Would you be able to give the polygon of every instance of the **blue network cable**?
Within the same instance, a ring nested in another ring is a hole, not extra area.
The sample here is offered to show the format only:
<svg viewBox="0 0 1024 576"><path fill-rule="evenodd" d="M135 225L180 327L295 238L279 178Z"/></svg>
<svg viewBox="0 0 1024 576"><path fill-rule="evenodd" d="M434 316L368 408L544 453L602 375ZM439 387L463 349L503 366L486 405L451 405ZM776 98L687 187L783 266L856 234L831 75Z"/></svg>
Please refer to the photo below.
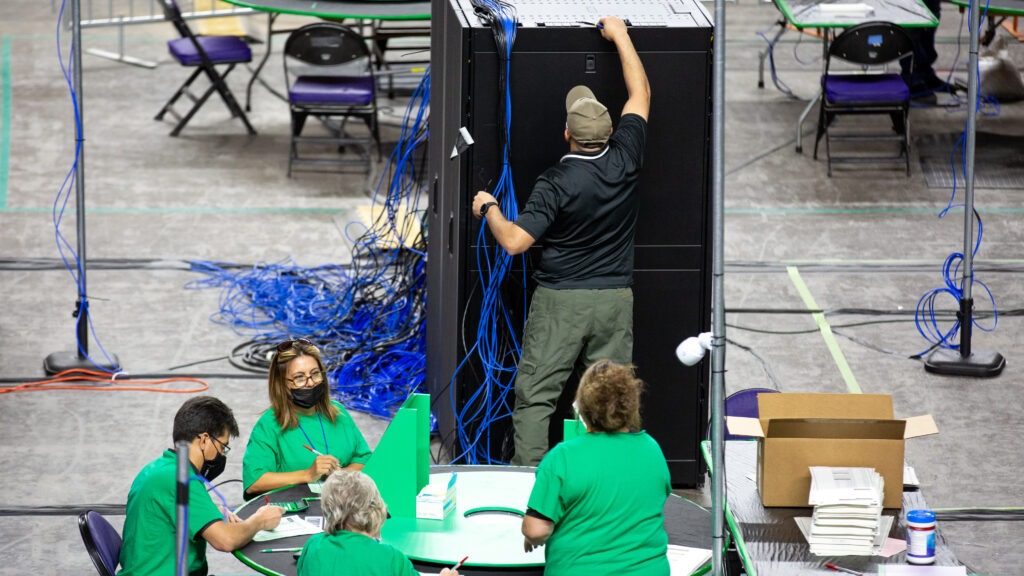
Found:
<svg viewBox="0 0 1024 576"><path fill-rule="evenodd" d="M960 345L957 338L962 327L960 316L947 328L941 327L936 311L936 300L945 294L953 299L958 311L964 294L963 278L961 278L961 266L966 256L961 252L954 252L948 256L944 262L942 270L944 287L931 289L918 300L915 313L915 323L918 331L932 346L914 356L919 357L937 347L958 351ZM963 181L967 180L966 142L967 134L967 120L964 129L950 154L950 163L953 180L953 187L947 205L939 214L939 218L943 218L954 208L961 207L966 210L965 203L955 203L957 188L957 169L955 160L959 152ZM971 316L971 325L985 332L994 332L998 323L998 311L994 295L985 283L977 279L973 269L967 274L972 288L980 285L992 306L992 326L981 325L975 316ZM977 210L973 210L973 217L977 223L977 230L971 252L973 262L980 249L983 237L983 222ZM982 99L979 93L977 101L970 103L971 111L976 114L982 110ZM979 35L988 10L988 1L986 0L985 8L977 23ZM976 71L977 86L981 86L980 71ZM974 14L974 5L972 0L969 13Z"/></svg>
<svg viewBox="0 0 1024 576"><path fill-rule="evenodd" d="M191 261L192 269L208 277L185 284L187 289L219 288L219 309L210 317L213 322L230 327L238 334L253 335L251 364L265 369L270 364L267 355L278 341L297 336L310 337L320 348L334 396L348 407L388 419L411 392L422 390L425 374L425 241L421 231L425 170L416 163L426 157L420 153L428 138L429 70L410 98L398 143L390 154L374 194L371 210L374 220L367 224L350 224L343 233L353 246L351 264L303 267L292 261L258 264L244 271L221 262Z"/></svg>
<svg viewBox="0 0 1024 576"><path fill-rule="evenodd" d="M473 344L453 374L451 387L470 364L479 369L479 385L456 407L454 394L450 395L460 453L453 455L452 461L472 464L502 462L502 454L492 454L491 450L498 439L492 436L491 426L496 422L511 417L510 400L522 348L516 336L518 329L506 303L504 291L514 259L501 246L489 243L486 225L481 225L477 241L476 257L479 271L480 303L479 319ZM492 29L500 58L498 86L502 95L500 145L502 149L500 175L492 193L498 202L505 217L514 220L519 216L509 155L512 117L511 94L511 57L517 29L517 18L514 6L508 3L494 0L475 0L473 4L476 12ZM521 255L523 294L525 310L526 260Z"/></svg>

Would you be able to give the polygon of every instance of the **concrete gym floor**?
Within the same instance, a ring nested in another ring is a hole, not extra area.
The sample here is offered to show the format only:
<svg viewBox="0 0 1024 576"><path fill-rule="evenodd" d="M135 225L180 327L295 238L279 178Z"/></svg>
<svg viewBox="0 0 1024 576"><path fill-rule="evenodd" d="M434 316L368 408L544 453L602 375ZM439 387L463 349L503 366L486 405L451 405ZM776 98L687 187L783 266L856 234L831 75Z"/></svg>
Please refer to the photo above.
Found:
<svg viewBox="0 0 1024 576"><path fill-rule="evenodd" d="M807 101L787 97L771 86L756 88L758 50L777 13L772 5L745 0L727 5L725 298L727 315L727 390L762 386L791 391L892 393L898 417L932 413L941 434L908 442L906 452L932 508L1024 506L1019 358L1024 259L1021 188L975 188L976 204L985 226L985 240L977 257L977 277L988 285L1002 314L995 332L975 331L974 346L1003 353L1008 367L995 379L935 376L907 357L929 347L913 324L913 310L923 293L943 286L941 264L948 254L963 250L962 210L938 219L952 191L928 187L915 150L910 178L893 166L839 169L828 179L823 161L794 151L794 121ZM160 63L153 71L85 55L83 60L88 257L93 262L124 260L126 266L91 268L87 277L96 337L132 373L160 373L179 365L224 357L246 338L210 321L218 308L216 291L183 288L198 276L180 264L187 259L206 259L249 264L293 258L302 265L346 262L351 248L338 229L349 210L368 204L359 177L303 173L287 178L288 114L283 104L258 87L250 119L260 134L250 139L218 102L209 102L178 139L167 136L171 126L151 118L186 74L165 52L171 26L165 23L127 28L126 53ZM74 284L58 262L50 211L73 154L73 120L55 43L56 13L46 1L6 0L0 6L0 293L4 294L0 327L0 377L6 386L41 378L44 357L74 347ZM0 502L0 574L91 574L93 570L70 510L96 505L122 505L136 472L169 445L171 420L184 396L141 392L54 391L0 396L0 463L6 488ZM961 560L979 575L1024 574L1023 525L1011 521L943 522L941 528ZM209 375L210 392L233 406L243 434L232 445L241 447L266 401L265 383L216 360L195 369ZM790 31L775 50L778 75L802 99L813 94L820 70L819 43ZM963 107L914 107L911 127L915 138L960 133L966 116ZM965 63L966 31L955 9L946 4L939 34L940 74ZM978 131L1024 137L1024 104L1004 102L997 115L979 116ZM84 47L117 50L115 28L86 30ZM214 573L250 573L232 556L210 551ZM355 416L372 446L387 423L362 414ZM232 455L223 478L241 477L241 449ZM824 337L811 310L821 310L834 335L834 346ZM248 72L238 69L229 79L236 94L243 94ZM282 82L276 56L264 72L271 82ZM69 212L62 232L74 242L74 213ZM1024 65L1020 45L1009 41L1010 59ZM991 310L983 293L976 289L977 309ZM707 489L684 492L706 504ZM253 16L248 28L262 31L265 19ZM940 299L943 312L954 312L955 302ZM400 118L403 101L386 102ZM240 503L240 493L227 489L230 502ZM398 132L391 126L384 137L394 143Z"/></svg>

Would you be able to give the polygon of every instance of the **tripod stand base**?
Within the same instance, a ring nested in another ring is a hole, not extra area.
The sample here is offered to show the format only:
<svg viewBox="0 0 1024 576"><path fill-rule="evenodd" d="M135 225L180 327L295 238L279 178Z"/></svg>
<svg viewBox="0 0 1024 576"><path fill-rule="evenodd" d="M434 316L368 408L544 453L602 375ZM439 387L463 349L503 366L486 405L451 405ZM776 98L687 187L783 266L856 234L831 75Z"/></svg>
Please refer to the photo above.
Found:
<svg viewBox="0 0 1024 576"><path fill-rule="evenodd" d="M43 368L46 375L50 376L64 371L78 369L85 370L114 372L120 370L120 365L116 356L111 354L112 365L99 360L91 361L87 358L81 357L77 352L65 351L51 353L44 359Z"/></svg>
<svg viewBox="0 0 1024 576"><path fill-rule="evenodd" d="M1005 358L997 352L986 350L975 350L967 357L962 357L958 350L942 349L936 349L924 359L925 370L936 374L978 377L991 377L998 376L1005 366Z"/></svg>

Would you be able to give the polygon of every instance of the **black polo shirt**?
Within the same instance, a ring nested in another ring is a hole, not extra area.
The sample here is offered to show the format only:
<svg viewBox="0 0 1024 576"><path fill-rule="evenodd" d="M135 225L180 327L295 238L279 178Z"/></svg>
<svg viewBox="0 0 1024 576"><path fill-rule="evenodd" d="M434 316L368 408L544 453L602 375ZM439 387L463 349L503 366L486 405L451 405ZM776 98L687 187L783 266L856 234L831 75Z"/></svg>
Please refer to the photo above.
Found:
<svg viewBox="0 0 1024 576"><path fill-rule="evenodd" d="M643 118L635 114L625 114L604 149L597 152L575 152L563 156L559 163L540 174L527 202L515 223L541 244L541 258L534 275L539 284L553 289L599 289L631 286L634 260L634 238L638 204L637 183L642 165L647 124Z"/></svg>

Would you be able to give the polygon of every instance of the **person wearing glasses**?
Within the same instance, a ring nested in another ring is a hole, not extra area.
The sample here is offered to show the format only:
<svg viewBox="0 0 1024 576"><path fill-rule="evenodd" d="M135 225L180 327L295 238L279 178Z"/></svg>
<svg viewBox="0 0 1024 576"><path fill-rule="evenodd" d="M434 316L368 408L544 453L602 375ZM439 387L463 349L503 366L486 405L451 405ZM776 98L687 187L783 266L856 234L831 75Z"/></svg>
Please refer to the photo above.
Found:
<svg viewBox="0 0 1024 576"><path fill-rule="evenodd" d="M302 550L297 563L297 576L332 576L342 573L347 574L401 576L420 576L411 561L398 549L380 542L380 533L387 516L387 508L373 480L363 473L339 470L331 474L322 485L321 501L324 518L324 531L309 538ZM459 576L456 569L441 569L440 576Z"/></svg>
<svg viewBox="0 0 1024 576"><path fill-rule="evenodd" d="M578 387L575 404L588 433L554 446L541 461L523 520L524 549L528 552L545 544L545 576L588 574L608 574L646 576L669 576L670 569L666 555L668 538L664 525L663 507L671 491L670 473L664 455L656 441L641 429L640 406L643 382L636 377L632 366L619 364L609 360L599 360L586 370Z"/></svg>
<svg viewBox="0 0 1024 576"><path fill-rule="evenodd" d="M284 509L271 505L263 506L244 521L213 502L207 484L223 472L230 449L229 439L238 436L239 430L232 412L223 402L211 396L198 396L188 400L179 409L174 418L172 436L174 443L187 442L192 478L188 485L188 523L186 569L187 574L207 574L206 547L208 543L218 550L228 552L236 550L249 543L258 531L276 529ZM121 568L119 576L166 574L174 572L177 546L176 533L177 458L174 450L168 449L158 458L143 468L132 483L128 496L119 561Z"/></svg>
<svg viewBox="0 0 1024 576"><path fill-rule="evenodd" d="M247 499L274 489L296 484L313 482L338 469L361 470L371 455L371 451L355 422L343 406L331 399L324 366L318 348L307 339L293 339L279 344L269 367L268 384L270 407L259 418L249 438L243 461L243 478L244 494Z"/></svg>

